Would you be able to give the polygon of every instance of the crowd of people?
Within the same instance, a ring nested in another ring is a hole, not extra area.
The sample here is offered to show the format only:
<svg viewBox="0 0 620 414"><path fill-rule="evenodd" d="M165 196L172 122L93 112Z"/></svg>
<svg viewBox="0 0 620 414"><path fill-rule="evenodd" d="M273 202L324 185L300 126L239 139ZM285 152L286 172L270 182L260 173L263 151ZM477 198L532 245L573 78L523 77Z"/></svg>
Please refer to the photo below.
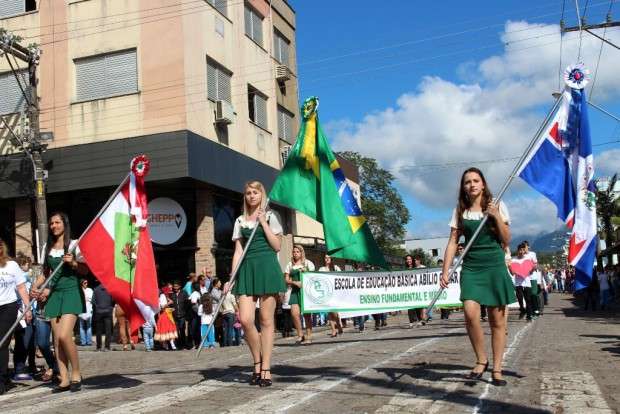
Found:
<svg viewBox="0 0 620 414"><path fill-rule="evenodd" d="M272 384L270 366L275 332L280 331L283 337L294 339L296 345L304 346L313 344L313 327L325 325L329 336L336 339L351 324L356 331L363 332L371 316L376 330L387 326L389 313L380 313L343 320L338 313L301 314L301 273L317 269L301 245L294 245L291 260L282 272L276 255L280 248L282 229L277 215L265 208L266 193L262 184L255 181L245 185L243 214L236 220L232 238L235 244L232 268L238 270L235 284L223 283L205 267L200 274L190 273L185 281L176 280L160 286L159 311L155 323L146 320L137 336L132 336L125 311L115 303L103 284L91 288L85 275L89 272L75 241L71 239L69 219L64 213L52 213L49 222L50 235L44 248L42 272L37 272L28 256L19 255L15 261L9 257L6 244L0 240L0 334L4 335L22 311L24 318L14 332L13 375L8 372L8 340L0 350L0 395L10 386L12 380L37 379L56 383L53 392L80 391L82 379L77 346L95 346L96 351L109 352L116 331L122 351L136 350L136 340L142 340L145 351L162 350L170 351L247 345L254 363L250 384L267 387ZM507 305L518 302L520 319L532 321L543 315L549 292L572 293L574 288L574 269L539 266L536 255L524 240L512 258L508 249L510 217L505 205L493 201L480 170L470 169L463 174L458 204L450 223L451 233L445 256L436 264L442 268L441 287L448 287L448 270L458 264L461 277L461 298L467 331L477 360L468 378L479 379L489 366L481 323L489 320L492 336L493 362L492 383L498 386L506 385L501 368L507 330ZM593 282L585 293L585 307L606 309L614 298L620 298L620 266L611 265L596 270ZM433 314L421 308L407 310L409 328L422 327L432 320ZM491 217L461 262L465 247L459 240L463 235L467 243L482 219L484 211ZM318 267L318 272L338 272L342 269L326 253ZM404 259L405 269L425 268L421 257L407 255ZM45 367L38 371L35 362L36 355L45 359ZM451 309L441 309L441 320L450 318ZM242 253L250 236L254 238L241 262ZM44 290L42 284L51 274L50 284ZM367 270L362 264L356 270Z"/></svg>

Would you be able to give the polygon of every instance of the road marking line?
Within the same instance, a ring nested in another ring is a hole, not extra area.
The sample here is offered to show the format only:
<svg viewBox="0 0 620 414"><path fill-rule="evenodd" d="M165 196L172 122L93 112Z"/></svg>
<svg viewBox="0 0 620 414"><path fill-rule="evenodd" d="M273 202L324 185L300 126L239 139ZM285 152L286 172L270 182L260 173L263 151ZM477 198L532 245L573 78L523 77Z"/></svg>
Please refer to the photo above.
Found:
<svg viewBox="0 0 620 414"><path fill-rule="evenodd" d="M509 345L507 350L504 354L504 364L502 365L507 365L506 362L520 341L522 336L534 323L528 323L522 328L518 331ZM474 408L472 414L478 414L482 407L485 399L488 395L490 391L491 382L487 382L484 389L483 393L478 397L478 402Z"/></svg>
<svg viewBox="0 0 620 414"><path fill-rule="evenodd" d="M198 397L203 397L207 393L220 390L223 388L233 386L239 384L235 379L239 377L239 372L235 372L221 377L200 382L193 385L180 387L167 392L162 393L156 396L150 396L118 406L114 407L98 412L98 414L136 414L149 412ZM342 344L337 344L317 353L313 353L288 359L277 363L274 366L298 362L306 360L319 358L325 355L362 343L362 341L355 341ZM390 331L372 338L383 338L398 332L394 331Z"/></svg>
<svg viewBox="0 0 620 414"><path fill-rule="evenodd" d="M604 398L602 392L593 376L589 372L581 371L574 371L570 372L565 372L543 373L541 385L541 404L553 412L572 413L579 413L586 412L594 414L611 414L616 411L611 410Z"/></svg>
<svg viewBox="0 0 620 414"><path fill-rule="evenodd" d="M97 388L83 388L83 390L77 393L73 393L61 394L32 405L28 405L27 402L20 401L19 407L8 411L2 411L2 414L17 414L34 413L49 410L49 409L80 401L92 401L94 398L118 393L120 391L128 389L122 385L128 381L125 379L121 381L111 381L93 386L94 387L109 385L113 383L118 383L116 387L99 389ZM155 385L163 381L147 381L137 385L133 388L149 385Z"/></svg>
<svg viewBox="0 0 620 414"><path fill-rule="evenodd" d="M400 354L382 360L368 366L354 373L339 379L328 378L316 380L312 379L297 386L290 386L283 390L270 393L260 398L233 408L227 411L228 413L269 412L284 412L313 398L324 392L340 385L345 382L362 375L380 366L392 361L400 359L415 351L419 348L450 337L432 338L415 345ZM446 332L451 333L463 330L465 328L462 327ZM287 402L292 400L295 402L287 404ZM281 406L282 402L288 405Z"/></svg>

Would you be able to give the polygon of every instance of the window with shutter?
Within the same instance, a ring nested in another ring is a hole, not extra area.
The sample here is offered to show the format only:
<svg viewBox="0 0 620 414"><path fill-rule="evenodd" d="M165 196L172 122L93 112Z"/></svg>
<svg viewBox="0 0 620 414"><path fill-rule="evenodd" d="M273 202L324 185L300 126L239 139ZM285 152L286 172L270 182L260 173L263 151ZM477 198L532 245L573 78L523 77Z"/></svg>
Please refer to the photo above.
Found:
<svg viewBox="0 0 620 414"><path fill-rule="evenodd" d="M0 75L0 91L3 91L0 95L0 115L4 115L8 114L21 112L25 110L27 105L27 101L22 92L17 80L12 72L6 72L1 74ZM20 82L26 93L31 92L27 83L27 71L20 71L16 73L20 76Z"/></svg>
<svg viewBox="0 0 620 414"><path fill-rule="evenodd" d="M262 46L263 42L262 23L262 17L255 11L246 5L244 13L245 29L245 33L258 44Z"/></svg>
<svg viewBox="0 0 620 414"><path fill-rule="evenodd" d="M293 116L290 112L283 108L279 106L278 109L278 138L288 141L291 141L293 137Z"/></svg>
<svg viewBox="0 0 620 414"><path fill-rule="evenodd" d="M137 92L138 88L137 57L137 53L135 49L129 50L75 60L76 70L76 97L77 101L83 101L99 99Z"/></svg>
<svg viewBox="0 0 620 414"><path fill-rule="evenodd" d="M249 85L248 86L248 107L250 120L265 129L268 129L267 101L267 97L261 93L255 88Z"/></svg>
<svg viewBox="0 0 620 414"><path fill-rule="evenodd" d="M227 16L227 0L207 0L208 3L212 5L215 9L219 11L222 15Z"/></svg>
<svg viewBox="0 0 620 414"><path fill-rule="evenodd" d="M287 66L289 65L289 41L277 31L274 34L274 57L278 62Z"/></svg>
<svg viewBox="0 0 620 414"><path fill-rule="evenodd" d="M10 16L25 13L26 9L26 4L25 0L0 0L0 17Z"/></svg>
<svg viewBox="0 0 620 414"><path fill-rule="evenodd" d="M232 103L231 98L231 80L232 74L217 63L208 58L207 61L207 98L214 101L223 100Z"/></svg>

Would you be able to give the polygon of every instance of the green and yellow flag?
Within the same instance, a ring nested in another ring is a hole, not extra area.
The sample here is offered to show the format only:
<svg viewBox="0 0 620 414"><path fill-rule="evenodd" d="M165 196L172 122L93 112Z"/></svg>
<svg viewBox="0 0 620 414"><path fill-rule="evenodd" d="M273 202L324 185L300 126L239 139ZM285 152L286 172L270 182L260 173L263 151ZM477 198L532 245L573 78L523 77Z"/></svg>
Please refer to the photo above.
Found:
<svg viewBox="0 0 620 414"><path fill-rule="evenodd" d="M328 254L334 257L343 258L378 265L387 269L387 264L374 239L359 205L347 183L343 172L333 152L330 148L318 120L318 98L312 97L305 100L302 110L302 124L295 143L291 150L287 161L273 186L269 196L274 201L299 211L323 224L323 227Z"/></svg>

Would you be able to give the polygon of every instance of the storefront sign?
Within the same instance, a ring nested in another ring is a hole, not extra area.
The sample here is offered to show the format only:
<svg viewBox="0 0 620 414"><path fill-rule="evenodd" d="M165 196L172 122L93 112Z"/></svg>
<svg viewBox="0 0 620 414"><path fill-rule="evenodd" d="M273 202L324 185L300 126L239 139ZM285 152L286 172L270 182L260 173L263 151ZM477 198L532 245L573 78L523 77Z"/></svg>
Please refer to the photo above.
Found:
<svg viewBox="0 0 620 414"><path fill-rule="evenodd" d="M151 235L151 240L155 243L162 245L169 245L179 240L183 235L186 229L187 223L187 217L185 212L179 203L174 200L169 198L162 197L151 200L148 205L148 222Z"/></svg>
<svg viewBox="0 0 620 414"><path fill-rule="evenodd" d="M358 314L363 314L385 312L415 308L422 308L428 306L440 288L439 283L441 272L441 268L385 272L306 272L301 275L303 289L302 294L302 309L303 313L324 312L354 312ZM455 272L452 276L449 288L443 291L436 305L440 307L463 306L459 300L460 292L460 272Z"/></svg>

